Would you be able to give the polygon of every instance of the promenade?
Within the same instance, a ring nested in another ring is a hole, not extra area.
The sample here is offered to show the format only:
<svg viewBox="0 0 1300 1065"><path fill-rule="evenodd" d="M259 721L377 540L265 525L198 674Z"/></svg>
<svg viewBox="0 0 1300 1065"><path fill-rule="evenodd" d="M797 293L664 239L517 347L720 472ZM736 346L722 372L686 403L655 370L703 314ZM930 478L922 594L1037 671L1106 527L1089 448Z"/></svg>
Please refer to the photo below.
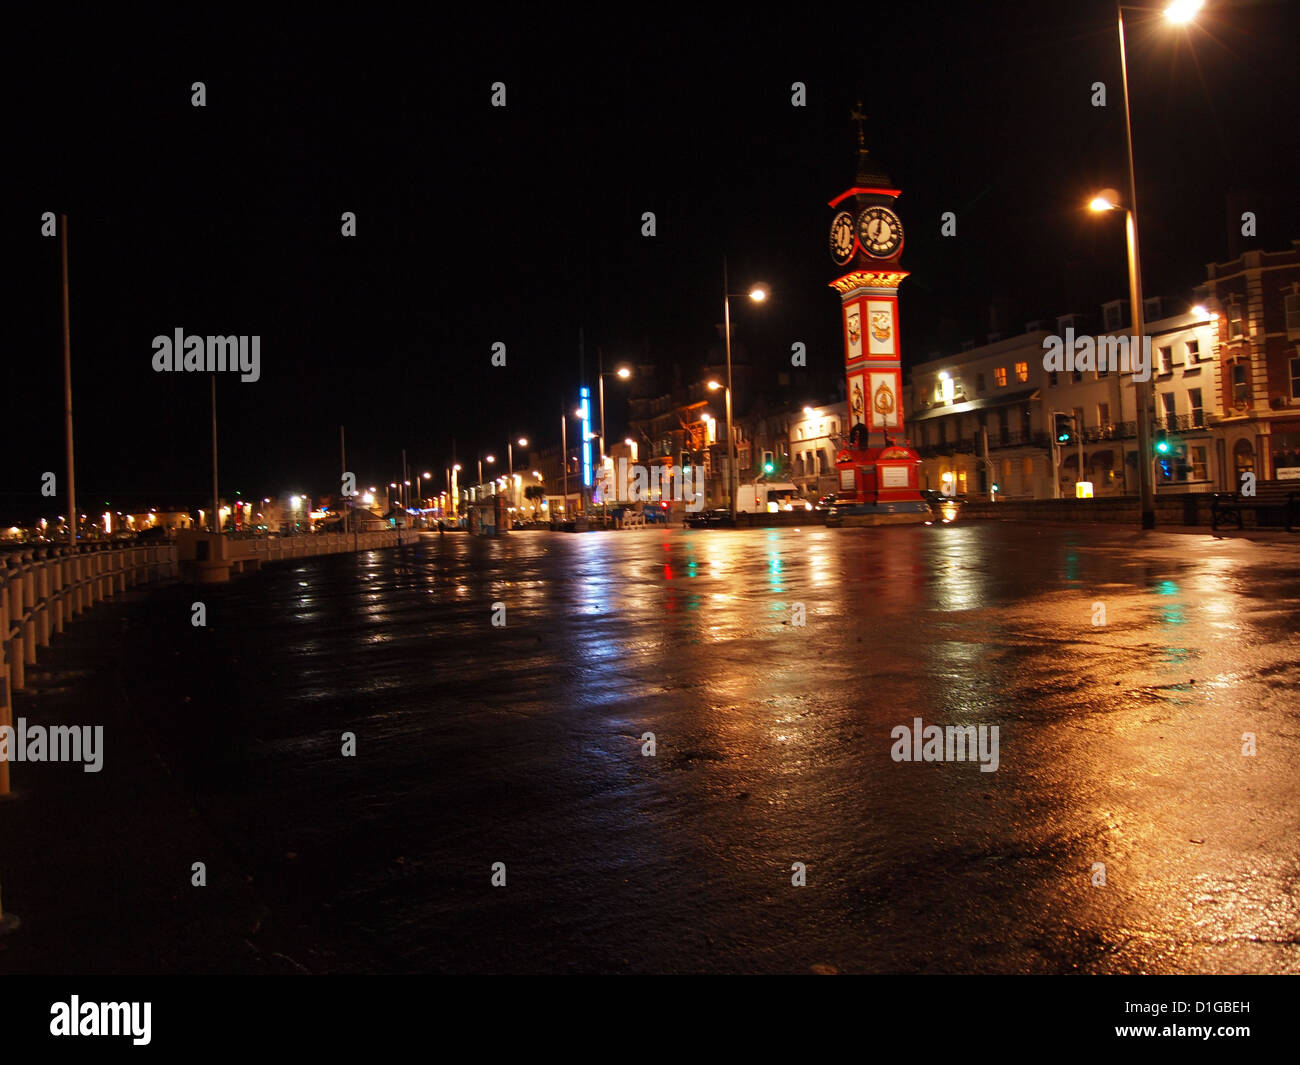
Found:
<svg viewBox="0 0 1300 1065"><path fill-rule="evenodd" d="M1292 544L1090 527L978 523L943 528L708 530L429 538L410 548L292 561L205 591L207 629L188 624L194 589L173 585L104 605L71 633L15 704L33 722L105 725L104 770L91 775L72 765L14 766L16 798L0 804L0 885L25 927L0 948L2 971L617 972L980 972L1211 973L1299 971L1295 839L1300 833L1299 748L1294 733L1300 557ZM998 727L997 771L966 761L891 758L894 730L921 725ZM191 887L191 862L207 862L208 886ZM505 886L490 883L495 862L505 863Z"/></svg>

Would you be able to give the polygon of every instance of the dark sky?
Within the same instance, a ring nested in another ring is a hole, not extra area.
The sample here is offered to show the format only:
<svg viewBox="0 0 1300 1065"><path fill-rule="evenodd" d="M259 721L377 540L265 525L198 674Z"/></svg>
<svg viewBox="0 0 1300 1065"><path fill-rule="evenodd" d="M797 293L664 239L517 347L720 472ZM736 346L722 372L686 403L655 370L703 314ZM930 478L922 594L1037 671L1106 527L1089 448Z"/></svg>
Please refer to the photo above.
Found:
<svg viewBox="0 0 1300 1065"><path fill-rule="evenodd" d="M769 306L737 308L737 331L770 381L795 340L806 343L813 381L833 382L842 364L826 202L853 182L856 131L847 114L862 96L870 149L904 191L897 206L906 228L901 334L906 364L989 331L989 304L1008 303L1013 326L1126 295L1122 222L1079 210L1091 189L1125 184L1123 117L1113 5L1082 2L876 5L773 22L758 9L717 22L639 7L487 13L282 24L268 18L50 24L13 31L8 81L10 169L20 190L6 199L10 337L1 520L52 511L38 496L42 471L64 471L58 241L39 236L43 210L70 213L73 377L81 509L201 503L210 477L207 376L153 372L152 337L174 331L262 336L261 381L220 381L222 492L336 491L339 424L348 426L349 463L364 484L395 479L403 446L416 467L443 470L455 446L463 462L520 434L558 444L561 397L572 407L579 381L578 332L584 328L590 385L598 345L608 366L630 355L692 372L718 336L724 253L737 291L755 279L773 286ZM1181 300L1228 251L1225 197L1241 189L1258 214L1257 248L1281 249L1300 234L1295 3L1211 2L1190 31L1130 15L1129 48L1145 289ZM618 384L608 394L612 436L627 416ZM957 237L940 237L940 214L956 212ZM358 236L341 237L342 211L357 213ZM658 236L640 236L642 211L656 212ZM190 106L190 84L205 81L207 107ZM507 107L490 107L492 82L506 83ZM1107 83L1108 107L1090 105L1094 81ZM507 367L489 365L493 342L507 344ZM807 84L807 107L790 105L794 81Z"/></svg>

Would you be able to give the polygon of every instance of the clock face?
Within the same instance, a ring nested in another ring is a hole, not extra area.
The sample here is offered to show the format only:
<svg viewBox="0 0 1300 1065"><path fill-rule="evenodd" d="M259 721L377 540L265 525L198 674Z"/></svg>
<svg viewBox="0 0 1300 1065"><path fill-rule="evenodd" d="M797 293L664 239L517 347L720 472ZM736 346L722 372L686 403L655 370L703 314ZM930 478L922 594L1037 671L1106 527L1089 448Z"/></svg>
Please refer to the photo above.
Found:
<svg viewBox="0 0 1300 1065"><path fill-rule="evenodd" d="M895 254L901 247L903 239L903 229L898 216L888 208L876 206L865 209L858 218L857 234L859 242L869 255L878 258L886 258Z"/></svg>
<svg viewBox="0 0 1300 1065"><path fill-rule="evenodd" d="M854 252L854 228L852 215L846 211L841 211L833 220L830 230L830 251L832 258L837 265L843 266L851 260Z"/></svg>

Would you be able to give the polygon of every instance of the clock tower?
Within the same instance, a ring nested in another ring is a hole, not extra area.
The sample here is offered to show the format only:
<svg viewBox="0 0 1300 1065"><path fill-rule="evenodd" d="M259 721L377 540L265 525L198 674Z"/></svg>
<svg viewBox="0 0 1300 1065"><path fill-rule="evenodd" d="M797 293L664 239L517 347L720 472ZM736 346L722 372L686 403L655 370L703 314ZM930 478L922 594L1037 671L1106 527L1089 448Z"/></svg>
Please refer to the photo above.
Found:
<svg viewBox="0 0 1300 1065"><path fill-rule="evenodd" d="M848 405L847 441L836 457L839 500L833 516L846 524L879 524L887 522L924 520L929 508L919 493L919 458L903 437L904 425L897 289L908 274L899 263L904 244L904 226L894 206L901 192L866 150L862 125L865 119L860 106L851 116L858 124L858 162L853 185L828 203L834 213L830 226L829 251L839 276L829 284L840 295ZM873 437L885 446L871 447Z"/></svg>

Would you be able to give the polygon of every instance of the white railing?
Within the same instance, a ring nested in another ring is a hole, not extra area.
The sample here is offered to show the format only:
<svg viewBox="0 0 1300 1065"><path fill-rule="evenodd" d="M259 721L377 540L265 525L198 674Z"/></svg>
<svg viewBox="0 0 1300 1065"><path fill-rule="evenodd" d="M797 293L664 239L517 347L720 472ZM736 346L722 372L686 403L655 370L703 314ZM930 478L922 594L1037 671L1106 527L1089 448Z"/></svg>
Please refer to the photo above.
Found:
<svg viewBox="0 0 1300 1065"><path fill-rule="evenodd" d="M63 633L66 623L93 605L133 586L181 576L182 562L176 542L141 545L111 542L82 544L75 550L67 546L30 547L0 555L0 727L12 725L11 692L25 690L25 668L36 663L37 648L49 646L51 635ZM387 548L415 542L419 534L409 530L389 530L380 532L307 535L280 538L228 539L223 545L226 564L258 564L351 551ZM9 763L0 760L0 796L9 793Z"/></svg>
<svg viewBox="0 0 1300 1065"><path fill-rule="evenodd" d="M37 648L49 646L51 635L62 633L67 622L98 602L136 585L178 576L177 548L171 543L140 545L125 543L82 544L76 549L67 546L29 547L0 556L0 727L12 725L10 692L25 689L25 668L36 663ZM9 792L8 761L0 761L0 796Z"/></svg>

